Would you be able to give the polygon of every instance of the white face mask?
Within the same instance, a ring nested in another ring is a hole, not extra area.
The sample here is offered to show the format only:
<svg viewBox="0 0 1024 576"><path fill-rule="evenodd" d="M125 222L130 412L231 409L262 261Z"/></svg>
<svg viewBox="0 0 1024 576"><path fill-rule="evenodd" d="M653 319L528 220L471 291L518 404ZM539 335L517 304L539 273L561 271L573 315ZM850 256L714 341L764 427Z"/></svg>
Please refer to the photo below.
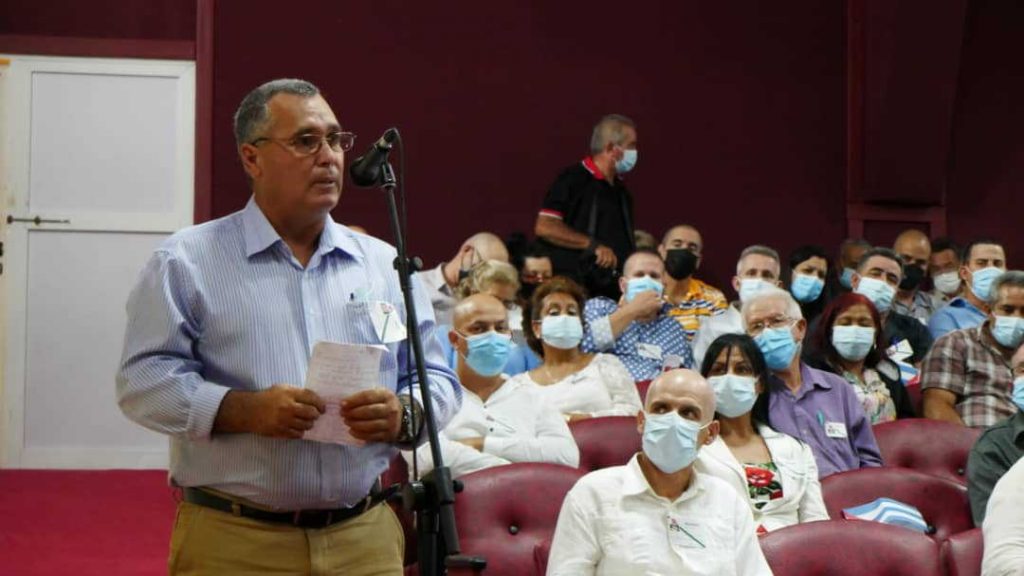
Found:
<svg viewBox="0 0 1024 576"><path fill-rule="evenodd" d="M960 289L962 281L957 271L951 271L933 276L933 283L936 289L948 296L952 296L958 293Z"/></svg>
<svg viewBox="0 0 1024 576"><path fill-rule="evenodd" d="M770 283L760 278L741 278L740 280L739 297L741 302L746 302L762 291L772 286Z"/></svg>

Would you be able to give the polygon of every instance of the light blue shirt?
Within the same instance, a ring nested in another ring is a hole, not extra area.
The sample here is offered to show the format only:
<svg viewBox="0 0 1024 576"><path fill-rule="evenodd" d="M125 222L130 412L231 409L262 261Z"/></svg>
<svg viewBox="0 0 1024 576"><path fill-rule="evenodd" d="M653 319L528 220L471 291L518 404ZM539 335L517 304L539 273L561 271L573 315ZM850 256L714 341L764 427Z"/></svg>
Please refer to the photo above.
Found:
<svg viewBox="0 0 1024 576"><path fill-rule="evenodd" d="M928 324L928 328L934 340L952 331L979 326L987 319L987 314L976 307L967 300L961 297L956 297L945 306L934 312Z"/></svg>
<svg viewBox="0 0 1024 576"><path fill-rule="evenodd" d="M357 344L381 344L369 315L369 303L381 299L395 305L405 323L405 308L393 262L396 252L390 245L332 222L329 216L316 251L304 269L252 199L243 211L175 233L152 255L129 297L127 330L121 367L117 377L117 399L126 416L152 430L171 436L170 476L176 485L209 487L281 510L350 506L365 496L397 450L389 444L371 443L358 447L267 437L249 433L227 434L211 433L221 400L230 390L259 391L278 383L303 387L313 345L320 340ZM434 409L441 430L461 406L461 391L454 373L447 368L435 335L435 322L428 294L418 280L414 280L414 295ZM416 370L406 371L409 345L404 341L386 345L385 364L394 368L383 372L382 385L396 391L407 388Z"/></svg>

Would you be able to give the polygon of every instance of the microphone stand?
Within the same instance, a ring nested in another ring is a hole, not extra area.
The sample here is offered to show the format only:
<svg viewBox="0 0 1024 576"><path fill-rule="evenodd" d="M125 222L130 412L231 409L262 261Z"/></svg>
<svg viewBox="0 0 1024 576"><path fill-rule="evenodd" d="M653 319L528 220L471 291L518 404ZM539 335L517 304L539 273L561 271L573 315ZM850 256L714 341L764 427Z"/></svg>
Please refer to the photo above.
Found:
<svg viewBox="0 0 1024 576"><path fill-rule="evenodd" d="M475 571L483 570L487 563L483 558L461 556L453 509L456 491L461 491L461 484L452 480L450 469L444 466L432 404L432 398L423 358L423 349L411 284L411 274L419 268L418 258L414 262L408 258L395 197L396 179L391 163L385 162L380 177L381 189L386 192L397 254L394 265L397 271L405 305L409 344L412 350L422 399L423 417L425 422L434 468L418 481L408 482L401 491L403 507L416 513L419 572L422 576L440 576L446 574L448 568L469 568Z"/></svg>

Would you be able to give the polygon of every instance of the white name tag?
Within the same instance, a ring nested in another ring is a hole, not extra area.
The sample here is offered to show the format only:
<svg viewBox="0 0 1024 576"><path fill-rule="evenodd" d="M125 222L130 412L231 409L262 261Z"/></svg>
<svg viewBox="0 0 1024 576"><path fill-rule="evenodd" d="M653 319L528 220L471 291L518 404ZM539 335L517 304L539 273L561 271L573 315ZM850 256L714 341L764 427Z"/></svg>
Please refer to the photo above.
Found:
<svg viewBox="0 0 1024 576"><path fill-rule="evenodd" d="M847 438L848 436L846 426L840 422L825 422L825 431L827 436L831 438Z"/></svg>
<svg viewBox="0 0 1024 576"><path fill-rule="evenodd" d="M640 356L654 360L661 361L663 356L663 352L661 347L657 345L646 343L637 343L637 350Z"/></svg>
<svg viewBox="0 0 1024 576"><path fill-rule="evenodd" d="M404 340L407 335L407 331L399 316L397 309L389 302L385 301L374 301L370 303L370 316L376 333L381 343L387 344Z"/></svg>
<svg viewBox="0 0 1024 576"><path fill-rule="evenodd" d="M675 550L683 550L704 549L708 548L707 530L702 523L694 521L683 520L669 513L667 520L668 526L667 526L670 544Z"/></svg>

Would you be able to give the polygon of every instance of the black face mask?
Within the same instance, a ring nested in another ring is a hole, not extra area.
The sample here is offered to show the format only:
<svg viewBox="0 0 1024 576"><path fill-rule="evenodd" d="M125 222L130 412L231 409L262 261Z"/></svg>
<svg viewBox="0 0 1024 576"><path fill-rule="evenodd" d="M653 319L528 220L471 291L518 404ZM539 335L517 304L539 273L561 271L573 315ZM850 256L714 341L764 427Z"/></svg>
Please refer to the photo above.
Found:
<svg viewBox="0 0 1024 576"><path fill-rule="evenodd" d="M458 273L458 280L460 283L466 278L470 276L472 269L461 269L461 267Z"/></svg>
<svg viewBox="0 0 1024 576"><path fill-rule="evenodd" d="M672 249L667 251L665 262L666 271L674 280L682 280L691 276L696 269L698 259L697 255L687 249Z"/></svg>
<svg viewBox="0 0 1024 576"><path fill-rule="evenodd" d="M913 290L919 287L924 279L925 273L919 266L913 265L903 265L903 278L899 285L899 288L906 291Z"/></svg>

